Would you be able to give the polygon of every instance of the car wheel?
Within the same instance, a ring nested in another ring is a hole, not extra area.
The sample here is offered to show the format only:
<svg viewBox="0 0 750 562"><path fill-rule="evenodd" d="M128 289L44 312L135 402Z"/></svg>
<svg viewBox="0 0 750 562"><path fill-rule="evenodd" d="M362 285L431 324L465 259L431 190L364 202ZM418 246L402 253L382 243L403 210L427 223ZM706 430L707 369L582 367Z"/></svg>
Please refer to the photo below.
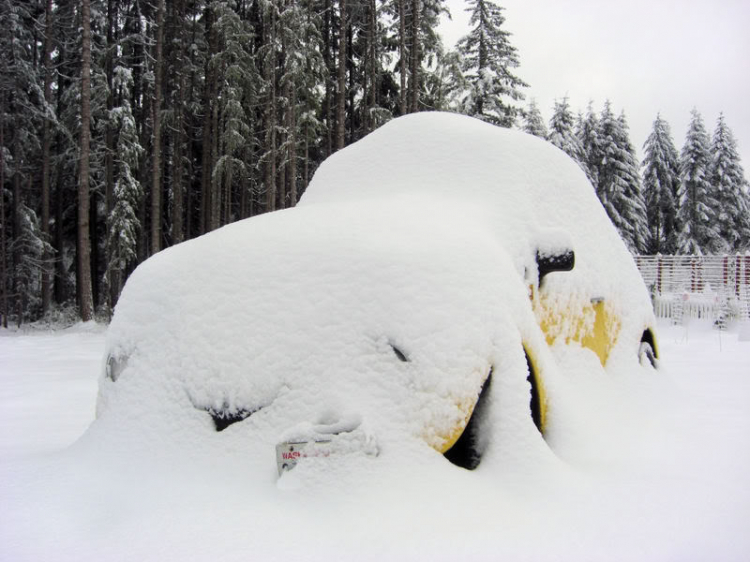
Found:
<svg viewBox="0 0 750 562"><path fill-rule="evenodd" d="M655 353L652 345L647 341L641 341L638 352L638 356L639 362L644 367L649 365L654 368L658 367L657 366L657 361Z"/></svg>

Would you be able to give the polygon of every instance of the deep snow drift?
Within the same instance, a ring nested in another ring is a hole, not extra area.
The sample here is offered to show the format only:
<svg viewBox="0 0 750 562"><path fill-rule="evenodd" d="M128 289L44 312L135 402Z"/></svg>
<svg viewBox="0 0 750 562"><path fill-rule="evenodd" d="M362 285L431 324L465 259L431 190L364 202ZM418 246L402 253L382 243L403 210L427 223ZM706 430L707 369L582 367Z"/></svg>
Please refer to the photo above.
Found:
<svg viewBox="0 0 750 562"><path fill-rule="evenodd" d="M750 343L738 341L736 329L722 334L697 321L687 327L660 325L663 370L658 377L613 380L571 368L569 391L577 419L567 440L555 448L555 462L536 463L510 458L499 472L436 471L428 461L401 472L368 473L366 463L331 470L323 487L275 488L275 474L258 482L250 469L222 472L220 464L209 467L180 464L180 458L163 459L159 473L142 462L101 471L61 452L78 438L92 420L105 335L85 327L55 333L25 334L0 333L0 559L17 561L54 560L205 560L357 559L448 560L475 558L481 560L746 560L750 542L746 527L750 516L750 378L747 374Z"/></svg>
<svg viewBox="0 0 750 562"><path fill-rule="evenodd" d="M556 395L562 381L529 298L533 286L552 310L548 315L562 336L594 324L593 300L605 301L617 342L606 368L611 373L640 369L637 360L641 334L654 323L648 295L632 261L579 167L559 150L535 137L453 114L421 114L397 119L327 160L317 172L299 207L235 223L199 238L162 251L137 268L124 289L108 332L106 370L100 386L96 420L79 446L100 456L129 454L144 457L171 449L203 458L222 458L225 465L254 464L260 476L268 471L267 455L281 441L327 435L348 450L352 443L366 443L369 452L400 458L408 469L407 456L444 452L460 435L491 372L493 376L479 432L484 463L499 463L506 454L549 456L548 447L532 423L524 348L539 371L550 421L546 435L550 443L565 432L564 407ZM541 289L536 257L568 247L576 251L575 269L547 277ZM219 435L215 429L239 418Z"/></svg>
<svg viewBox="0 0 750 562"><path fill-rule="evenodd" d="M458 116L432 114L397 119L325 162L297 208L242 221L159 253L135 270L121 296L100 357L95 420L73 445L55 452L44 449L73 418L91 420L91 403L65 393L30 421L21 406L27 362L53 354L55 338L98 337L79 332L37 339L7 335L11 369L8 420L19 431L3 437L12 453L2 465L2 545L12 559L290 558L295 559L545 559L681 559L698 551L728 559L745 552L748 491L738 488L747 467L747 414L683 386L682 372L638 363L640 335L655 322L643 282L580 169L563 153L538 139ZM484 387L476 434L481 463L473 472L455 466L441 455L462 431ZM567 331L595 326L594 301L607 308L615 340L606 360L566 338ZM303 459L293 470L277 475L275 447L281 441L327 439L332 455ZM542 376L548 424L543 438L532 419L525 349ZM576 251L576 268L539 279L536 256L572 248ZM741 390L734 404L745 407L747 383L736 374L744 348L737 344L726 379ZM534 301L545 298L560 336L549 346ZM727 430L736 451L712 423L728 407L733 419ZM64 379L76 372L60 367Z"/></svg>

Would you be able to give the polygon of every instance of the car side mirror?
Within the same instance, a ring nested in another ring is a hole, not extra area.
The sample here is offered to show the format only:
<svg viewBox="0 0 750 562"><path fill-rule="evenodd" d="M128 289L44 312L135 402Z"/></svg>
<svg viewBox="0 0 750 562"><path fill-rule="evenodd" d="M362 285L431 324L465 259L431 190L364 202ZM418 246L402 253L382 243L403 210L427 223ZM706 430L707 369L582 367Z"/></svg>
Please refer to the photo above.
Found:
<svg viewBox="0 0 750 562"><path fill-rule="evenodd" d="M564 271L570 271L574 268L575 262L575 252L571 249L557 251L552 253L548 252L537 251L536 257L539 279L539 285L541 286L543 280L546 275L553 272Z"/></svg>

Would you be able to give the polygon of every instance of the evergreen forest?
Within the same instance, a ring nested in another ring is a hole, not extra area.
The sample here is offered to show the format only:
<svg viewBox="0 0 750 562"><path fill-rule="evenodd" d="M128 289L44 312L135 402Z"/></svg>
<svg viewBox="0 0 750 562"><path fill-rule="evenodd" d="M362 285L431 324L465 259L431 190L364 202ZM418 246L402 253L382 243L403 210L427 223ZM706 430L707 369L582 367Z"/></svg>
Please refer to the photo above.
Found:
<svg viewBox="0 0 750 562"><path fill-rule="evenodd" d="M608 101L599 112L574 113L565 98L556 102L548 124L533 100L524 104L526 83L519 76L520 61L501 6L488 0L466 0L470 29L453 50L446 50L436 28L448 9L443 0L0 0L0 257L0 318L20 324L72 311L83 320L110 315L129 273L140 263L160 250L244 218L295 206L321 161L397 116L419 111L452 111L474 116L498 126L519 128L548 140L570 155L586 173L610 217L633 253L724 253L750 250L750 196L732 132L722 116L710 135L696 110L681 152L675 148L668 124L658 115L644 147L644 162L639 165L623 111L616 115Z"/></svg>

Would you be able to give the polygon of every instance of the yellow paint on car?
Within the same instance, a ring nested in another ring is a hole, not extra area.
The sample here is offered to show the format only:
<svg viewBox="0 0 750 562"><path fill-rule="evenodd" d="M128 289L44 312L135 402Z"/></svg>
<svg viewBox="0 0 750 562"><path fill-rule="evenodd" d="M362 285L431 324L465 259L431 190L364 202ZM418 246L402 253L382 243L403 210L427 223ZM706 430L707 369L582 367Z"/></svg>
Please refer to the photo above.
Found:
<svg viewBox="0 0 750 562"><path fill-rule="evenodd" d="M574 295L562 296L558 294L548 294L531 285L529 295L537 321L545 336L547 342L550 346L561 337L566 344L576 342L595 353L604 367L618 337L621 326L620 320L612 305L602 298L586 300ZM548 416L548 401L542 373L538 360L530 349L524 346L530 365L539 400L540 431L544 434ZM449 435L438 435L433 447L441 453L448 451L462 435L474 410L476 399L471 402L458 404L459 409L465 414L462 422L453 427Z"/></svg>
<svg viewBox="0 0 750 562"><path fill-rule="evenodd" d="M450 450L462 435L473 413L476 403L476 399L472 403L459 405L459 408L466 414L462 422L454 427L450 433L446 436L438 436L442 438L438 446L432 446L442 454Z"/></svg>
<svg viewBox="0 0 750 562"><path fill-rule="evenodd" d="M621 326L620 321L611 304L602 298L596 298L586 301L571 295L564 303L559 297L546 294L538 295L532 294L533 308L539 324L545 335L548 344L552 345L558 338L562 338L566 344L577 342L595 353L604 367L618 336Z"/></svg>

